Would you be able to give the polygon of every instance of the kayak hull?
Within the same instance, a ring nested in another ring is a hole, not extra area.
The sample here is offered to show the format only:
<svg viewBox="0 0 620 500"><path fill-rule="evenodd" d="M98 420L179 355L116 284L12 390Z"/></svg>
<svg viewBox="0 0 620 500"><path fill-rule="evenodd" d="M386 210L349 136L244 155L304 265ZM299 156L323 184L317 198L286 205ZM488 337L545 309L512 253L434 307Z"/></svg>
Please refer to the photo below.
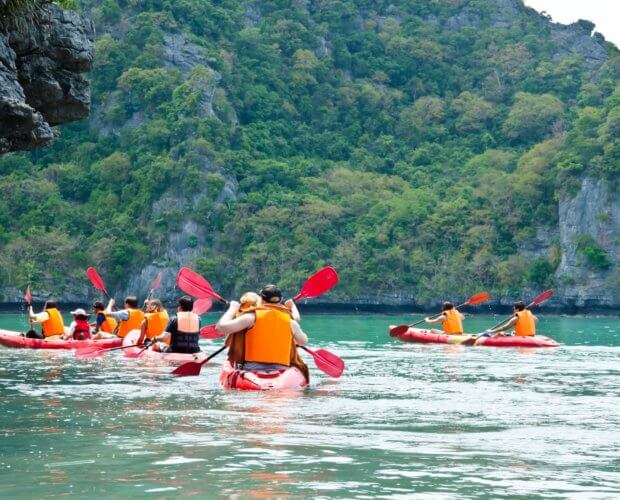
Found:
<svg viewBox="0 0 620 500"><path fill-rule="evenodd" d="M270 372L255 372L240 370L233 368L230 362L226 361L223 366L220 375L220 382L225 389L245 390L254 391L277 390L302 390L308 385L307 381L301 371L295 367L290 367L282 371Z"/></svg>
<svg viewBox="0 0 620 500"><path fill-rule="evenodd" d="M11 348L44 349L81 349L95 346L102 349L117 347L121 345L123 339L119 338L94 340L51 340L35 339L23 337L18 332L0 329L0 345Z"/></svg>
<svg viewBox="0 0 620 500"><path fill-rule="evenodd" d="M145 350L143 347L131 347L123 350L123 352L126 357L142 359L150 362L171 365L179 365L188 362L195 361L201 359L202 353L199 352L194 354L174 353L165 353L154 351L150 348ZM140 334L140 330L134 330L129 332L123 340L123 346L134 345L138 339Z"/></svg>
<svg viewBox="0 0 620 500"><path fill-rule="evenodd" d="M395 337L404 342L423 343L448 344L457 344L496 347L529 347L533 348L546 347L557 347L561 345L558 342L548 337L538 335L531 337L508 336L496 335L489 337L482 337L478 338L474 341L467 341L477 336L470 334L456 335L438 334L426 329L409 328L405 333ZM394 328L393 324L390 329Z"/></svg>

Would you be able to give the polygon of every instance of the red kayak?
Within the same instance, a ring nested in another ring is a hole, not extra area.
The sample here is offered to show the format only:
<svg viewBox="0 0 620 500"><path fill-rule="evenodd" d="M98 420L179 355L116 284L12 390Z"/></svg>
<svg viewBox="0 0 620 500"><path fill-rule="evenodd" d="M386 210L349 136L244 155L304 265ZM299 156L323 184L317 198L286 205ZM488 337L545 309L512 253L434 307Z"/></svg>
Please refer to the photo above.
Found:
<svg viewBox="0 0 620 500"><path fill-rule="evenodd" d="M284 370L264 372L254 372L235 369L228 361L224 363L220 376L220 382L225 389L249 390L257 391L270 390L300 390L304 388L308 385L307 381L301 371L295 367L290 367Z"/></svg>
<svg viewBox="0 0 620 500"><path fill-rule="evenodd" d="M553 339L543 336L538 335L531 337L508 336L496 335L489 337L481 337L477 338L477 335L470 334L456 335L449 335L441 333L434 333L430 330L426 329L409 328L405 333L395 337L404 342L425 343L450 344L502 347L558 347L560 344ZM392 325L389 328L390 331L396 325Z"/></svg>
<svg viewBox="0 0 620 500"><path fill-rule="evenodd" d="M80 349L95 346L102 349L118 347L123 343L121 338L94 340L48 340L28 338L23 336L18 332L6 330L0 330L0 345L12 348L47 349Z"/></svg>
<svg viewBox="0 0 620 500"><path fill-rule="evenodd" d="M137 358L150 361L150 362L173 365L179 365L187 362L203 360L203 353L199 352L194 354L178 353L174 353L170 352L164 353L141 347L133 347L131 348L123 349L124 355L131 358ZM134 345L138 339L140 334L140 330L133 330L127 334L123 340L123 346Z"/></svg>

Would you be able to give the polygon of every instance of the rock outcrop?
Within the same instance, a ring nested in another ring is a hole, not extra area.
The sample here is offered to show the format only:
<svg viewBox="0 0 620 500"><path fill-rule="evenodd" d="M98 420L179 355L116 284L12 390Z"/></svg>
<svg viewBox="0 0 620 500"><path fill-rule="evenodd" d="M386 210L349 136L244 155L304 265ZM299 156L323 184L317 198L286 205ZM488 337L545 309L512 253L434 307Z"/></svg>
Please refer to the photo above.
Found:
<svg viewBox="0 0 620 500"><path fill-rule="evenodd" d="M89 72L92 66L94 43L94 25L74 11L64 10L53 4L47 4L36 22L29 28L0 35L0 122L0 154L12 151L36 148L49 143L54 137L53 126L72 122L87 117L90 109L90 84L81 73Z"/></svg>

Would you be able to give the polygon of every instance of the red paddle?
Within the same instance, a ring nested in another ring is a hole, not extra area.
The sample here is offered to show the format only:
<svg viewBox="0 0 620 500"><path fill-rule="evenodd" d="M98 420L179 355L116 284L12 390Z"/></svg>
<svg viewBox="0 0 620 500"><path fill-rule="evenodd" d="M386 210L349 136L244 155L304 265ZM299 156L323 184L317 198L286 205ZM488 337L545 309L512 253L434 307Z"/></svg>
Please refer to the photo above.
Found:
<svg viewBox="0 0 620 500"><path fill-rule="evenodd" d="M476 305L488 301L491 295L487 292L480 292L472 296L465 302L457 306L456 305L456 310L466 305ZM419 321L409 325L402 324L395 327L390 330L390 336L395 337L402 335L407 332L409 328L425 322L425 319ZM431 319L438 319L441 315L440 313Z"/></svg>
<svg viewBox="0 0 620 500"><path fill-rule="evenodd" d="M24 298L27 305L30 306L31 304L32 297L31 296L30 286L29 284L24 295Z"/></svg>
<svg viewBox="0 0 620 500"><path fill-rule="evenodd" d="M160 287L162 282L163 273L161 270L156 276L151 284L151 286L147 297L147 301L151 299L154 292Z"/></svg>
<svg viewBox="0 0 620 500"><path fill-rule="evenodd" d="M323 294L335 286L339 280L338 274L334 268L327 266L318 271L305 281L300 291L292 300L296 302L303 298L314 298Z"/></svg>
<svg viewBox="0 0 620 500"><path fill-rule="evenodd" d="M99 274L95 268L89 267L86 272L87 276L94 287L98 290L104 293L104 294L109 300L110 297L106 289L106 287L102 277Z"/></svg>
<svg viewBox="0 0 620 500"><path fill-rule="evenodd" d="M131 345L123 346L112 348L102 349L96 346L92 346L74 350L74 354L75 358L80 359L92 359L100 357L104 355L105 353L113 351L126 349L132 347L136 347L136 345ZM144 347L148 349L148 346Z"/></svg>
<svg viewBox="0 0 620 500"><path fill-rule="evenodd" d="M190 295L199 298L212 298L228 306L228 302L215 292L209 282L203 277L191 269L186 267L182 267L177 274L177 286L182 290Z"/></svg>
<svg viewBox="0 0 620 500"><path fill-rule="evenodd" d="M194 301L192 312L200 316L212 308L212 300L209 298L201 298Z"/></svg>
<svg viewBox="0 0 620 500"><path fill-rule="evenodd" d="M206 339L214 339L221 338L225 336L223 333L216 330L216 326L215 324L211 324L202 328L200 331L200 337Z"/></svg>
<svg viewBox="0 0 620 500"><path fill-rule="evenodd" d="M203 360L199 362L194 361L185 363L179 366L170 373L175 376L195 376L199 375L202 367L205 364L214 357L226 349L227 345L225 345L213 353Z"/></svg>
<svg viewBox="0 0 620 500"><path fill-rule="evenodd" d="M322 349L312 350L304 346L299 346L313 357L316 365L321 371L334 378L339 378L342 374L346 365L343 360L332 352Z"/></svg>

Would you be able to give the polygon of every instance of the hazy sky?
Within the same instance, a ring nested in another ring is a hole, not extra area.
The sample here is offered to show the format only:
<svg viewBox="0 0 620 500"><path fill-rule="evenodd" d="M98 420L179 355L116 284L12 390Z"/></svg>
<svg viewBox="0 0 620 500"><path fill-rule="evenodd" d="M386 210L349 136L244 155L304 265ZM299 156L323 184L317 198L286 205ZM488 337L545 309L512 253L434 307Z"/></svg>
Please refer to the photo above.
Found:
<svg viewBox="0 0 620 500"><path fill-rule="evenodd" d="M569 24L580 19L585 19L591 21L596 24L595 30L603 34L606 40L613 42L618 47L620 47L620 0L524 0L525 4L539 11L544 11L551 16L554 22L558 22L564 24Z"/></svg>

